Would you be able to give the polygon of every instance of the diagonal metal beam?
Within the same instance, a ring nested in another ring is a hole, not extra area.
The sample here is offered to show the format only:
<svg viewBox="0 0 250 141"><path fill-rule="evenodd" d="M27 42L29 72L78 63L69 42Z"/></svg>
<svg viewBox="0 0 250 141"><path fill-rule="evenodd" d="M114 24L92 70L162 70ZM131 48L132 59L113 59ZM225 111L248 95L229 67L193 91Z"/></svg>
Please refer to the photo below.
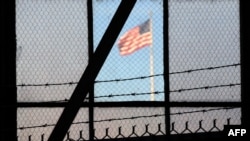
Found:
<svg viewBox="0 0 250 141"><path fill-rule="evenodd" d="M83 74L70 99L64 110L61 115L57 123L48 140L49 141L62 141L66 134L70 126L79 110L82 103L86 97L91 88L91 87L94 83L94 81L99 72L107 57L112 47L122 28L125 22L133 8L136 2L136 0L122 0L117 10L110 23L99 44L97 48Z"/></svg>

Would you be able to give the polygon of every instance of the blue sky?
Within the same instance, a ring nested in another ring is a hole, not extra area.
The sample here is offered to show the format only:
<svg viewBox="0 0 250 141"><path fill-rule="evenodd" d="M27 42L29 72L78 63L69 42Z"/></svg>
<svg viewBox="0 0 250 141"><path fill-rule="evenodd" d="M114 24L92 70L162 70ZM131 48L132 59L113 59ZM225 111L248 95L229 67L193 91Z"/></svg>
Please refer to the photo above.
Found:
<svg viewBox="0 0 250 141"><path fill-rule="evenodd" d="M170 72L181 71L194 69L221 66L238 63L240 62L239 51L239 36L238 1L233 0L225 2L221 1L212 1L208 0L198 1L198 0L191 2L187 1L169 0L169 42ZM149 1L138 1L122 30L118 38L127 31L133 27L140 24L149 18L149 11L152 11L154 60L154 74L163 74L163 6L162 1ZM149 47L140 50L131 55L123 57L119 55L117 44L115 44L97 78L97 80L107 80L146 76L150 75L149 68ZM235 68L228 68L211 71L196 72L189 74L174 75L170 76L170 89L173 90L187 88L200 87L227 84L240 82L240 70L238 66ZM148 79L119 82L101 83L95 84L95 96L115 94L122 94L150 92L150 79ZM235 87L235 89L215 89L208 91L202 91L171 94L170 98L177 101L196 100L215 101L240 100L239 87ZM94 46L97 46L111 19L120 2L121 1L94 1L93 5L94 9ZM102 101L131 101L135 100L144 101L150 101L150 95L141 96L119 97L96 99ZM155 78L155 91L164 91L164 84L162 76ZM156 95L156 101L160 101L164 100L164 94Z"/></svg>
<svg viewBox="0 0 250 141"><path fill-rule="evenodd" d="M135 77L146 76L150 75L150 61L149 57L150 53L150 48L148 47L143 48L132 54L127 56L120 56L117 44L116 42L111 51L103 67L96 80L105 80L127 78ZM153 39L154 61L154 74L163 74L163 5L161 1L138 1L136 4L117 39L130 29L140 24L149 19L150 15L150 10L152 13ZM95 96L114 94L118 94L141 93L150 92L150 79L148 78L146 79L121 82L101 83L95 84ZM119 5L120 1L107 1L103 2L99 1L94 1L93 5L94 21L94 45L96 48L110 21L115 11ZM147 102L150 98L150 95L143 96L123 97L105 98L100 101L125 101L138 100L142 101L146 100ZM163 91L163 78L164 77L160 76L155 78L155 91ZM155 97L157 101L158 100L163 100L163 94L160 95Z"/></svg>

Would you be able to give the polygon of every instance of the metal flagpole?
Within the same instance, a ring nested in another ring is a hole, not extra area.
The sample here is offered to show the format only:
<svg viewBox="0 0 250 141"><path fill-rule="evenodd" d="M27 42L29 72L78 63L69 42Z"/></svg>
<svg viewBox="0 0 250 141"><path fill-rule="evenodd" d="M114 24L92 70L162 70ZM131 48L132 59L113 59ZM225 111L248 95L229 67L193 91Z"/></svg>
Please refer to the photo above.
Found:
<svg viewBox="0 0 250 141"><path fill-rule="evenodd" d="M150 92L151 90L150 100L153 101L155 100L154 87L154 75L153 77L154 73L154 63L153 48L153 42L152 43L150 46L150 76L151 74L150 81ZM153 34L152 29L152 11L149 12L150 20L149 18L150 22L149 20L150 26L150 30L151 34ZM153 38L152 40L153 41Z"/></svg>

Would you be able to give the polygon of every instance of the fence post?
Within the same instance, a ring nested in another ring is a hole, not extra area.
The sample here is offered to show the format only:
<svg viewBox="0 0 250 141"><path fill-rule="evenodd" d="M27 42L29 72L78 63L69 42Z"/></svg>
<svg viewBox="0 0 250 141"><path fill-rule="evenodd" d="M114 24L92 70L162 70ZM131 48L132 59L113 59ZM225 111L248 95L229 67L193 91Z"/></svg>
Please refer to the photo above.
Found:
<svg viewBox="0 0 250 141"><path fill-rule="evenodd" d="M165 100L164 98L165 104L165 128L166 136L165 140L170 140L170 134L171 130L170 123L171 125L170 112L170 92L169 75L169 32L168 34L169 30L168 28L169 23L168 18L169 20L169 10L168 5L169 1L168 0L164 0L163 3L163 10L164 15L163 20L163 38L164 58L164 82Z"/></svg>
<svg viewBox="0 0 250 141"><path fill-rule="evenodd" d="M249 39L250 34L249 25L249 18L248 14L250 11L248 2L244 0L240 0L240 43L241 71L241 92L242 112L242 125L246 127L248 127L250 126L249 121L250 118L248 113L249 111L248 105L250 97L249 99L250 88L249 90L250 79L249 81L250 76L248 64L249 64L249 56L250 52L249 48L250 44Z"/></svg>
<svg viewBox="0 0 250 141"><path fill-rule="evenodd" d="M41 141L44 141L44 134L42 134L41 137Z"/></svg>
<svg viewBox="0 0 250 141"><path fill-rule="evenodd" d="M0 140L6 141L9 140L13 141L17 140L17 129L16 116L17 118L16 111L16 97L17 99L16 90L16 46L15 23L15 0L1 0L0 4L1 14L0 13L1 18L0 35L1 33L0 44L0 57L1 55L0 64L1 69L0 78L1 95L0 102L0 111L2 115L0 117Z"/></svg>

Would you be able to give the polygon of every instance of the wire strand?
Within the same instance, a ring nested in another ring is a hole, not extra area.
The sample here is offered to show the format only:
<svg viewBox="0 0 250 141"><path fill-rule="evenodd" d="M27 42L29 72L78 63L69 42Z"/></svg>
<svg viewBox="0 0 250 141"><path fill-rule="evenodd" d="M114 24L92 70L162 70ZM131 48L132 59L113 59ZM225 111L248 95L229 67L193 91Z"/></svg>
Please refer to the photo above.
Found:
<svg viewBox="0 0 250 141"><path fill-rule="evenodd" d="M144 118L152 118L165 116L165 114L155 114L151 115L135 116L130 117L118 118L104 119L92 121L96 123L101 122L108 122L124 120L132 120ZM213 111L224 110L229 110L238 108L240 107L223 107L221 108L212 108L208 109L196 110L188 111L184 112L170 113L170 115L182 115L187 114L200 113L204 113ZM20 130L21 130L33 128L37 128L46 127L54 126L57 124L44 124L42 125L31 126L21 127L16 128ZM79 122L75 122L71 124L73 125L74 124L86 124L90 122L88 121L83 121Z"/></svg>
<svg viewBox="0 0 250 141"><path fill-rule="evenodd" d="M233 64L220 66L210 67L195 69L186 70L182 71L178 71L169 73L169 75L179 74L195 72L199 71L212 70L226 68L231 67L235 67L240 66L240 63L237 63ZM78 82L70 81L72 82L55 83L36 84L18 84L17 87L39 87L44 86L42 87L55 86L61 86L68 85L70 86L78 84ZM120 79L104 80L96 80L95 83L102 83L115 82L128 81L135 80L144 79L152 77L157 77L165 75L163 74L156 74L154 75L143 76L137 77L126 78Z"/></svg>

